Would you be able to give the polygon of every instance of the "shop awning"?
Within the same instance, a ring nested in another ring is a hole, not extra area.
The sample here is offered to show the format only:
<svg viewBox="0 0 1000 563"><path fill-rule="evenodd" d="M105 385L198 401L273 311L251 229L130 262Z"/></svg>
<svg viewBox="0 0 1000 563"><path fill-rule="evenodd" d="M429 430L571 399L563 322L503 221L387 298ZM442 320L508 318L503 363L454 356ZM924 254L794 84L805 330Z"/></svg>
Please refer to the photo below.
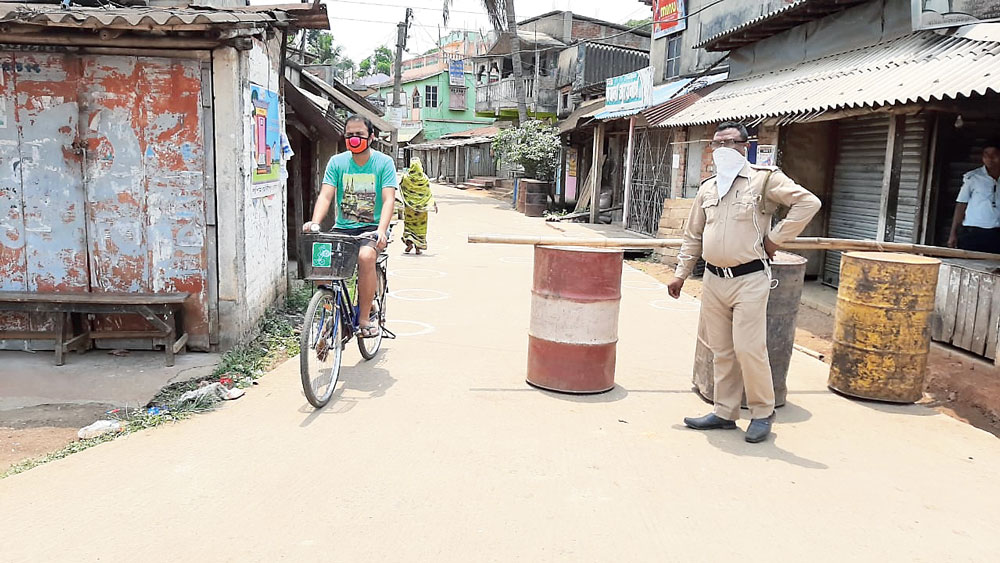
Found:
<svg viewBox="0 0 1000 563"><path fill-rule="evenodd" d="M710 94L661 124L667 127L714 123L727 120L758 122L771 118L781 118L786 122L805 121L817 118L829 111L879 107L959 98L1000 92L1000 42L974 40L940 35L931 31L920 31L894 40L798 64L794 67L760 74L727 82Z"/></svg>
<svg viewBox="0 0 1000 563"><path fill-rule="evenodd" d="M559 122L558 127L560 133L566 133L575 129L582 123L594 118L597 114L604 111L604 98L592 102L586 103L570 114L566 119Z"/></svg>
<svg viewBox="0 0 1000 563"><path fill-rule="evenodd" d="M302 66L292 61L287 61L288 66L299 71L300 79L311 86L325 97L333 101L340 107L344 108L350 112L365 116L370 120L377 129L383 132L390 132L397 129L379 115L369 103L345 86L342 89L326 82L310 73L302 71Z"/></svg>
<svg viewBox="0 0 1000 563"><path fill-rule="evenodd" d="M727 76L726 72L699 78L672 98L664 103L650 107L642 112L644 118L650 127L663 127L665 122L671 117L686 109L710 94L720 87Z"/></svg>
<svg viewBox="0 0 1000 563"><path fill-rule="evenodd" d="M690 83L693 79L685 78L658 86L654 87L650 107L653 107L665 103ZM602 111L594 116L598 119L604 121L637 115L647 108L640 108L636 109L615 111Z"/></svg>
<svg viewBox="0 0 1000 563"><path fill-rule="evenodd" d="M316 128L323 136L335 141L340 139L343 135L345 125L341 120L337 119L329 100L320 96L314 95L295 86L285 78L284 85L285 99L299 117L300 122Z"/></svg>

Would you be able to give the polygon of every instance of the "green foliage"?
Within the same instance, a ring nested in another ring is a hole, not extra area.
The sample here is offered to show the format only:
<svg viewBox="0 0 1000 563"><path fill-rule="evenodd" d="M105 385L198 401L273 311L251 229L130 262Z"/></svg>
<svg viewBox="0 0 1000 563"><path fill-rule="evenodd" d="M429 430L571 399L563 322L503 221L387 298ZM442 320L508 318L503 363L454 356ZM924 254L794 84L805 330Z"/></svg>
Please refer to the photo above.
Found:
<svg viewBox="0 0 1000 563"><path fill-rule="evenodd" d="M631 19L622 24L630 29L638 28L639 31L651 31L651 26L653 22L653 18L651 16L650 18L640 19Z"/></svg>
<svg viewBox="0 0 1000 563"><path fill-rule="evenodd" d="M359 64L359 75L366 76L380 73L392 75L393 70L393 65L395 60L392 52L387 46L381 46L376 49L374 53Z"/></svg>
<svg viewBox="0 0 1000 563"><path fill-rule="evenodd" d="M558 130L544 121L530 120L517 128L503 129L499 132L493 142L493 149L500 157L506 161L523 167L528 177L547 181L552 179L558 163L558 156L560 145Z"/></svg>

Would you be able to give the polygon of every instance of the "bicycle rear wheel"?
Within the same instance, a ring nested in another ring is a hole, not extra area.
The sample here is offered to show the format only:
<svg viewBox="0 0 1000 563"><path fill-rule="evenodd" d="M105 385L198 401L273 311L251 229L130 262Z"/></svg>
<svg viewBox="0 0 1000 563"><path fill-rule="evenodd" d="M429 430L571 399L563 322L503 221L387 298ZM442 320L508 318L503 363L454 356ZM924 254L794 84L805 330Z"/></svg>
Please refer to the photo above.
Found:
<svg viewBox="0 0 1000 563"><path fill-rule="evenodd" d="M342 342L343 334L341 312L335 292L328 289L320 289L313 296L307 309L300 338L300 368L303 391L310 404L317 408L325 406L329 401L336 387L339 377L343 347Z"/></svg>
<svg viewBox="0 0 1000 563"><path fill-rule="evenodd" d="M376 268L377 278L377 284L376 291L371 310L370 321L377 325L379 328L378 336L371 338L358 338L358 346L361 354L365 360L371 360L378 353L384 336L385 312L386 274L383 267Z"/></svg>

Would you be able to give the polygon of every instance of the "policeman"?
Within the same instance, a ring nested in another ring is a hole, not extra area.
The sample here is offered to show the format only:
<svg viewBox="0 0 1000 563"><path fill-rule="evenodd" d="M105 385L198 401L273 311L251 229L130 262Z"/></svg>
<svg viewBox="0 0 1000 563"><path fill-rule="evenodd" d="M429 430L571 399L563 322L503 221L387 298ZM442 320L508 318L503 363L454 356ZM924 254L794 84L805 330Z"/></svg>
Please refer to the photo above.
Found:
<svg viewBox="0 0 1000 563"><path fill-rule="evenodd" d="M983 149L982 156L983 166L970 171L963 176L963 183L957 201L949 238L948 247L980 252L1000 253L1000 212L997 205L998 189L1000 182L1000 138L987 142Z"/></svg>
<svg viewBox="0 0 1000 563"><path fill-rule="evenodd" d="M766 343L766 309L772 282L769 262L780 245L793 239L803 230L821 207L819 199L775 168L751 165L747 160L748 132L741 123L726 122L719 125L711 145L717 175L702 182L688 219L674 280L668 286L669 295L678 299L684 283L700 256L706 261L701 313L708 345L714 355L714 412L698 418L684 418L685 425L696 430L736 429L744 387L752 420L746 431L745 440L754 443L765 440L771 429L775 401ZM788 208L786 217L771 229L772 217L779 204Z"/></svg>

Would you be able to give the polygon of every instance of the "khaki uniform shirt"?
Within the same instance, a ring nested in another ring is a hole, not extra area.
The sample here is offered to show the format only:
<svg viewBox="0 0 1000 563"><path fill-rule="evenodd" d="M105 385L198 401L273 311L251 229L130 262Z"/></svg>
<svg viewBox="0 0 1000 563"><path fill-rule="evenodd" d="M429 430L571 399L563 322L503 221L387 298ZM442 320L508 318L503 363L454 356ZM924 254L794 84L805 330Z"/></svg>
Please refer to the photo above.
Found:
<svg viewBox="0 0 1000 563"><path fill-rule="evenodd" d="M730 268L767 257L763 247L763 239L766 235L772 242L780 245L793 239L801 233L821 206L820 199L793 181L777 168L763 167L747 164L736 178L729 192L720 200L715 176L702 183L693 205L686 225L676 273L677 277L685 279L691 274L699 257L717 267ZM772 216L780 204L789 208L787 216L772 229Z"/></svg>

